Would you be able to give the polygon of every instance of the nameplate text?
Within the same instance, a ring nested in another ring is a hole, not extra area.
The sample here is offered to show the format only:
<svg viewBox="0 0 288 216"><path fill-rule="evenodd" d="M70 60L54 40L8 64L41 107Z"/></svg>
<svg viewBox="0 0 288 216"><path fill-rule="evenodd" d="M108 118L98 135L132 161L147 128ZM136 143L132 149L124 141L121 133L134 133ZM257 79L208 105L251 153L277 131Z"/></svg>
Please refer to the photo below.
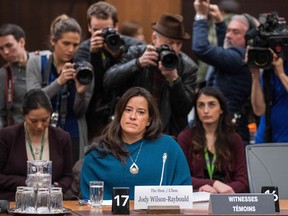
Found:
<svg viewBox="0 0 288 216"><path fill-rule="evenodd" d="M178 206L181 208L192 208L193 206L192 193L192 188L191 184L186 186L182 185L180 186L135 186L134 201L134 209L147 209L149 205L150 206Z"/></svg>

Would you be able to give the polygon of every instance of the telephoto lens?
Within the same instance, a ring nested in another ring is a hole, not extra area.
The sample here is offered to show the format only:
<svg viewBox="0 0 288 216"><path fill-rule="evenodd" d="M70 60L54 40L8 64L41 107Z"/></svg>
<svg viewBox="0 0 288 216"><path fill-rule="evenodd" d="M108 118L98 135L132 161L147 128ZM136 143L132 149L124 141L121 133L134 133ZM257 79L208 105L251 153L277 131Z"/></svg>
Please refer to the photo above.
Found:
<svg viewBox="0 0 288 216"><path fill-rule="evenodd" d="M168 45L167 44L163 44L156 50L159 56L159 61L161 61L164 67L170 70L177 68L178 64L178 57L174 50Z"/></svg>
<svg viewBox="0 0 288 216"><path fill-rule="evenodd" d="M76 71L76 77L80 84L81 83L82 85L86 85L90 84L93 78L93 67L90 63L86 61L81 61L83 62L78 62L74 64L74 67Z"/></svg>

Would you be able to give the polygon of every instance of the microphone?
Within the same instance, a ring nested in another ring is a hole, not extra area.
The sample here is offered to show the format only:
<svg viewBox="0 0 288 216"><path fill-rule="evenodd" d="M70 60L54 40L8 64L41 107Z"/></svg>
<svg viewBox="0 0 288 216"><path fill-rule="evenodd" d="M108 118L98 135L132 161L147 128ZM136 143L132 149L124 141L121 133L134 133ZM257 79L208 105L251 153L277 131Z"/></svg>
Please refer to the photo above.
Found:
<svg viewBox="0 0 288 216"><path fill-rule="evenodd" d="M162 158L162 162L163 160L162 165L162 169L161 173L160 186L162 185L164 171L165 165L167 158L167 154L168 153L164 152Z"/></svg>

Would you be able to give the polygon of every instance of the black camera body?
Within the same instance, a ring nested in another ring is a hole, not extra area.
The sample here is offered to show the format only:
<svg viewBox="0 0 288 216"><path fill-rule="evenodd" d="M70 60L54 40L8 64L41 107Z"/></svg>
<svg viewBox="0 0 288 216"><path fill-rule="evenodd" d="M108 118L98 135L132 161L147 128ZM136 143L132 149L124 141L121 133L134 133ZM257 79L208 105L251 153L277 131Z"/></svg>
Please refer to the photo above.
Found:
<svg viewBox="0 0 288 216"><path fill-rule="evenodd" d="M76 78L79 82L79 83L83 85L87 85L90 84L93 78L93 67L89 62L85 61L81 61L74 64L74 68L76 71Z"/></svg>
<svg viewBox="0 0 288 216"><path fill-rule="evenodd" d="M103 28L101 33L103 37L105 42L109 48L110 49L113 51L123 51L125 50L124 41L121 37L120 33L116 30L112 28L105 28L104 30Z"/></svg>
<svg viewBox="0 0 288 216"><path fill-rule="evenodd" d="M276 54L284 60L288 60L288 31L285 19L280 17L275 13L260 14L259 19L261 24L258 30L253 30L249 31L246 35L247 44L251 46L248 51L248 65L255 68L262 68L267 70L272 68L273 55L269 48L273 50Z"/></svg>
<svg viewBox="0 0 288 216"><path fill-rule="evenodd" d="M158 61L161 61L163 66L166 68L170 70L177 68L179 60L177 55L173 49L168 45L167 44L163 44L158 48L156 50L157 54L158 52L159 57Z"/></svg>

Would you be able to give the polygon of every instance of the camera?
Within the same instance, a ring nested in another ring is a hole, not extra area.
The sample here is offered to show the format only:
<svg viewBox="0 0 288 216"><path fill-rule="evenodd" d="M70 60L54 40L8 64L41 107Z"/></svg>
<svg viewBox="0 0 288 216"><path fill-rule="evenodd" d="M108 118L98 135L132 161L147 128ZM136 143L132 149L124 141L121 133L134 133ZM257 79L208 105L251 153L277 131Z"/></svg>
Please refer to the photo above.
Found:
<svg viewBox="0 0 288 216"><path fill-rule="evenodd" d="M255 68L262 68L266 70L271 69L273 59L273 55L269 48L273 50L276 54L284 60L288 60L288 30L286 24L286 22L284 18L278 16L277 13L265 13L259 15L259 19L260 25L258 29L259 30L253 29L247 32L245 36L247 44L251 46L248 51L248 65Z"/></svg>
<svg viewBox="0 0 288 216"><path fill-rule="evenodd" d="M79 82L80 84L85 85L86 85L90 84L93 78L93 67L90 63L86 61L81 61L83 62L78 62L74 64L74 68L76 71L76 78Z"/></svg>
<svg viewBox="0 0 288 216"><path fill-rule="evenodd" d="M159 57L158 61L161 61L163 66L168 69L171 70L177 68L178 64L178 57L174 50L168 45L167 44L163 44L158 48L156 50L157 54L158 52Z"/></svg>
<svg viewBox="0 0 288 216"><path fill-rule="evenodd" d="M105 42L109 48L113 51L123 51L125 50L124 41L121 37L118 31L112 28L105 28L104 30L103 28L101 33L103 37Z"/></svg>

